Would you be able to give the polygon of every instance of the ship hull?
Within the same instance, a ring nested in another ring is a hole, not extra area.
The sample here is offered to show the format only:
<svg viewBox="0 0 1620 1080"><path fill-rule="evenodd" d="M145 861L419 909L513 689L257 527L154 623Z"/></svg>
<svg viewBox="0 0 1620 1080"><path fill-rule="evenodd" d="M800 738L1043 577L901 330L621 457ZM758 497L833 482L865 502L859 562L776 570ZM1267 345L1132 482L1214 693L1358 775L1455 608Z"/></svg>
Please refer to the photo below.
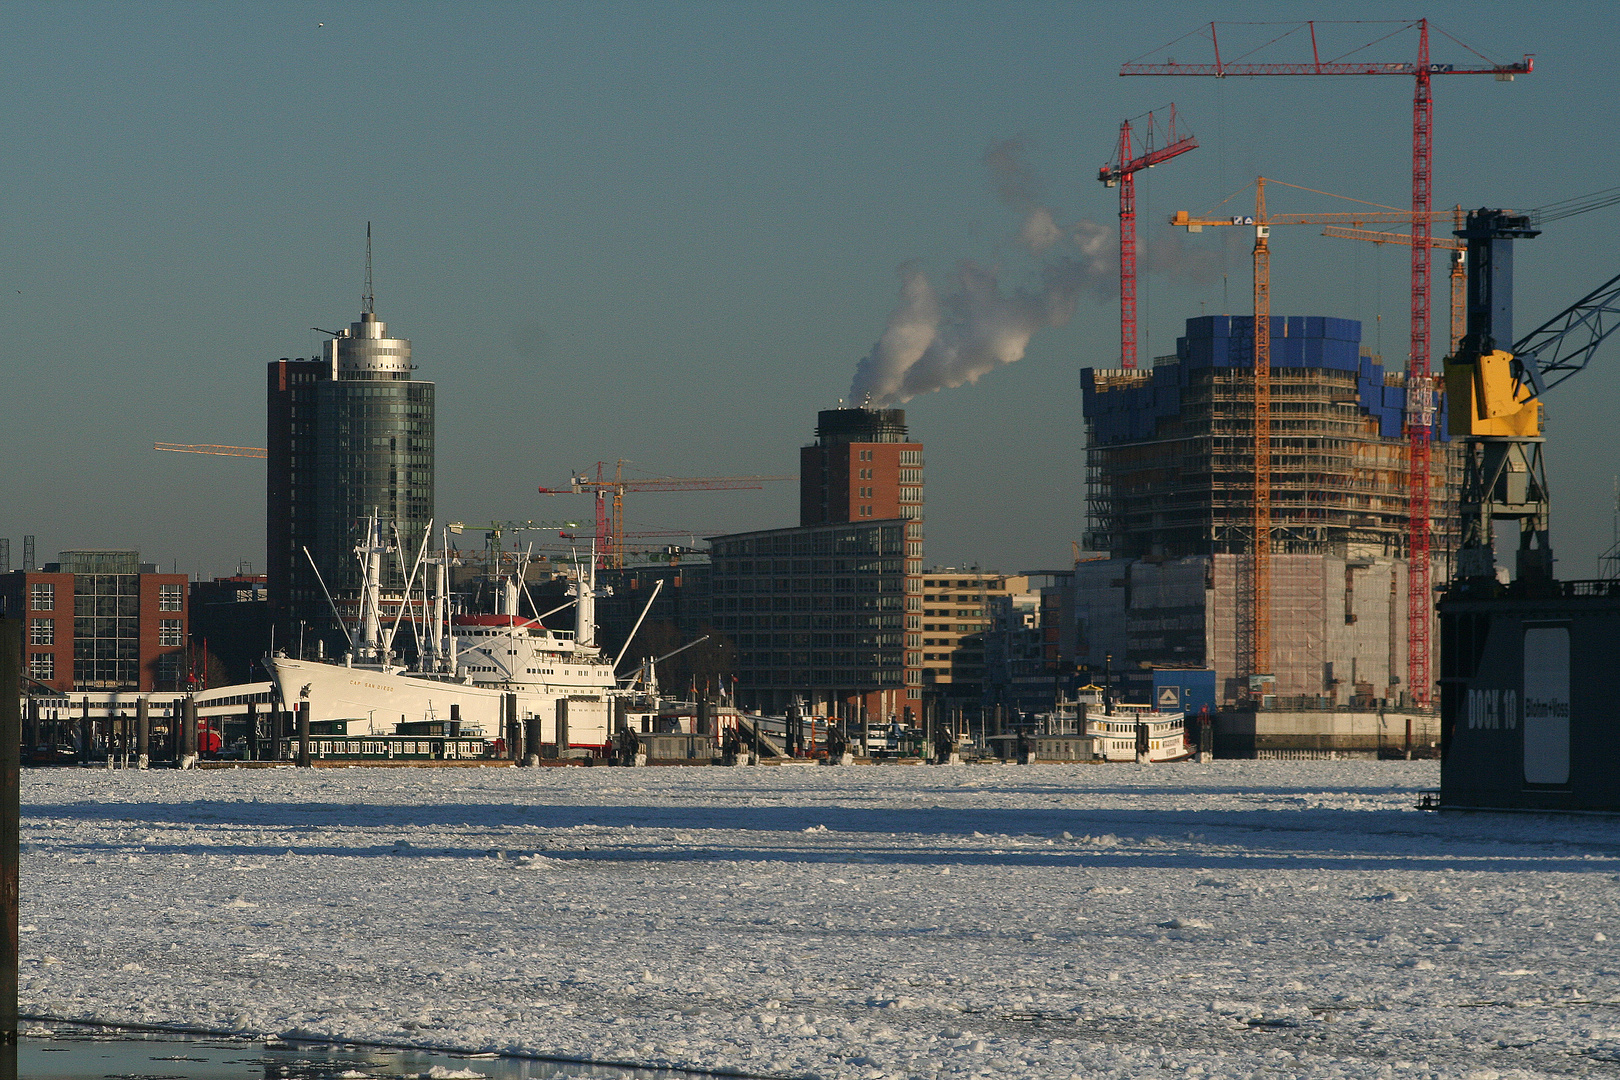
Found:
<svg viewBox="0 0 1620 1080"><path fill-rule="evenodd" d="M502 697L509 692L517 695L518 716L540 718L547 736L552 734L551 720L556 714L558 700L579 696L608 698L610 691L606 686L549 687L543 690L517 685L509 689L415 676L274 656L265 662L287 708L308 700L311 721L350 721L350 735L392 735L401 722L448 721L455 705L465 732L480 729L486 738L501 738ZM608 741L607 722L583 724L571 717L566 732L570 747L598 747Z"/></svg>
<svg viewBox="0 0 1620 1080"><path fill-rule="evenodd" d="M1191 755L1186 740L1184 713L1167 713L1116 705L1114 710L1086 715L1084 723L1084 734L1092 738L1097 757L1110 762L1128 762L1143 761L1151 763L1185 760ZM1144 737L1145 747L1138 740L1138 732Z"/></svg>

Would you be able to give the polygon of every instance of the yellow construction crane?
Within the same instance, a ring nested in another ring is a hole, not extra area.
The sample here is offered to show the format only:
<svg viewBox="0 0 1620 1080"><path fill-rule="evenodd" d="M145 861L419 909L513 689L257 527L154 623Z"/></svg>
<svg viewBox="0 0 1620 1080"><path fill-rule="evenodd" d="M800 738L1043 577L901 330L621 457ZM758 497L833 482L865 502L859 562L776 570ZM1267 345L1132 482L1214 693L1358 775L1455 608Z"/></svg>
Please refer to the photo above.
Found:
<svg viewBox="0 0 1620 1080"><path fill-rule="evenodd" d="M1253 265L1253 443L1254 487L1252 503L1250 556L1244 567L1252 598L1250 605L1239 605L1240 648L1252 682L1271 675L1271 492L1270 311L1269 238L1273 225L1340 225L1356 227L1371 224L1411 224L1413 211L1350 200L1372 208L1329 213L1271 214L1267 210L1265 189L1267 182L1331 198L1347 197L1260 177L1255 182L1255 212L1219 218L1195 218L1187 211L1176 211L1169 223L1196 233L1207 227L1249 227L1254 230ZM1452 212L1430 212L1431 218Z"/></svg>
<svg viewBox="0 0 1620 1080"><path fill-rule="evenodd" d="M268 457L266 448L207 444L179 444L163 442L156 442L153 450L222 456L262 459Z"/></svg>
<svg viewBox="0 0 1620 1080"><path fill-rule="evenodd" d="M1431 237L1428 241L1429 248L1451 251L1450 286L1450 355L1456 354L1466 329L1465 313L1466 293L1465 243L1460 240L1442 237ZM1324 227L1322 235L1331 237L1361 240L1378 244L1391 243L1410 246L1413 238L1407 234L1329 225ZM1452 210L1454 227L1457 231L1463 228L1464 215L1459 204Z"/></svg>
<svg viewBox="0 0 1620 1080"><path fill-rule="evenodd" d="M602 543L597 552L602 568L621 568L624 564L623 496L628 491L758 490L766 482L794 480L796 476L744 476L693 478L664 477L630 478L623 475L625 459L618 459L611 475L606 472L607 462L597 462L595 477L580 472L572 475L568 487L551 488L542 486L537 489L540 494L593 494L596 501L596 535Z"/></svg>

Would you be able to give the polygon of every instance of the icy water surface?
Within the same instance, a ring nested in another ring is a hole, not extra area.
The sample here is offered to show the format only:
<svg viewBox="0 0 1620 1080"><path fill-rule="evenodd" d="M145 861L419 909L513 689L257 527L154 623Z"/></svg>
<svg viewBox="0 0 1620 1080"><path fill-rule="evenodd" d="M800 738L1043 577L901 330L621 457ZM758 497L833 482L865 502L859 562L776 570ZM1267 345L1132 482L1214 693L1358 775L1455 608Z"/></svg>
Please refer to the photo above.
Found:
<svg viewBox="0 0 1620 1080"><path fill-rule="evenodd" d="M1439 777L1435 762L1219 762L1197 765L633 769L36 771L24 778L20 998L28 1014L378 1045L431 1045L827 1080L1024 1080L1265 1077L1346 1080L1493 1080L1620 1076L1620 818L1428 813L1415 808ZM181 1073L155 1062L97 1072ZM492 1075L496 1066L460 1059L442 1067Z"/></svg>
<svg viewBox="0 0 1620 1080"><path fill-rule="evenodd" d="M658 1080L694 1074L549 1062L482 1055L463 1055L383 1048L196 1038L122 1032L61 1031L24 1037L19 1048L16 1076L25 1080L363 1080L527 1080L577 1078L597 1080Z"/></svg>

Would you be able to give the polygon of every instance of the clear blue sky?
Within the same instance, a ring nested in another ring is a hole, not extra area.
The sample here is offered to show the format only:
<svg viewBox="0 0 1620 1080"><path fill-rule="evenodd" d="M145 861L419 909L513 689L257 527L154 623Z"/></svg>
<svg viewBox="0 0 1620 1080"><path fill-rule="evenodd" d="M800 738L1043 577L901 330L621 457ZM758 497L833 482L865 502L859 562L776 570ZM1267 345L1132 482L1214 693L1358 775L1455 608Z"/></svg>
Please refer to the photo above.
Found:
<svg viewBox="0 0 1620 1080"><path fill-rule="evenodd" d="M576 517L587 501L534 494L600 459L627 458L650 474L792 473L818 408L832 407L896 306L902 265L915 261L942 289L959 259L994 268L1005 291L1032 284L1041 264L1014 241L1022 216L995 197L983 161L990 145L1016 137L1059 225L1113 224L1117 202L1095 179L1122 119L1174 99L1202 148L1150 174L1139 190L1145 241L1176 241L1162 221L1175 208L1207 209L1260 174L1400 207L1409 203L1410 79L1119 79L1118 67L1211 19L1294 19L1344 13L1343 4L740 3L736 4L8 4L0 8L5 336L0 343L0 450L9 464L0 501L0 536L38 535L42 559L69 546L138 546L148 558L205 575L264 560L262 463L153 453L154 440L263 445L264 362L318 349L312 326L342 326L358 313L365 222L374 222L377 308L439 388L438 508L441 519ZM1085 294L1068 325L1037 331L1020 361L906 405L914 434L927 444L929 560L1011 569L1063 565L1083 526L1083 436L1076 371L1117 357L1117 306ZM1361 18L1428 18L1498 60L1535 52L1538 72L1508 85L1480 77L1436 79L1436 204L1534 206L1615 184L1616 14L1606 6L1367 3ZM1591 576L1610 535L1620 343L1548 403L1560 575ZM1404 362L1406 253L1323 238L1302 227L1274 240L1274 312L1359 317L1393 363ZM1619 209L1560 222L1519 250L1519 327L1525 330L1615 272ZM1168 353L1186 316L1248 308L1247 239L1210 232L1181 239L1202 280L1144 275L1141 355ZM794 485L758 492L631 498L631 522L712 532L795 524ZM1416 48L1411 35L1379 48L1402 60Z"/></svg>

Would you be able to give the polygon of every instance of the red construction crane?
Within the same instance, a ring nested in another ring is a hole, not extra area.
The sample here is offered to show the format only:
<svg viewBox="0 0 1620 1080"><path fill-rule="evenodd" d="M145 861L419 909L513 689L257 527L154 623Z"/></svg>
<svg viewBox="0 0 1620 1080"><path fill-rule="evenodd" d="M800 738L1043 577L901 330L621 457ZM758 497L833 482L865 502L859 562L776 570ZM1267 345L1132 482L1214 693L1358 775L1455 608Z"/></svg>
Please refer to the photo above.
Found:
<svg viewBox="0 0 1620 1080"><path fill-rule="evenodd" d="M1197 141L1191 134L1178 138L1176 128L1176 109L1172 102L1164 135L1165 145L1155 148L1156 127L1154 113L1148 111L1142 141L1142 153L1136 153L1131 120L1122 121L1114 160L1099 169L1099 179L1106 187L1119 187L1121 367L1128 370L1136 367L1137 337L1136 272L1137 245L1135 223L1134 175L1197 147Z"/></svg>
<svg viewBox="0 0 1620 1080"><path fill-rule="evenodd" d="M1533 58L1527 54L1520 63L1494 64L1466 45L1461 46L1481 59L1481 66L1430 63L1428 19L1398 24L1394 30L1328 61L1320 58L1314 21L1281 25L1289 28L1262 45L1262 49L1306 31L1312 52L1310 62L1270 63L1231 62L1221 59L1216 22L1206 26L1214 61L1208 64L1130 62L1122 65L1120 76L1143 75L1205 76L1354 75L1402 75L1414 77L1412 154L1411 321L1407 387L1408 483L1410 528L1408 546L1408 692L1414 704L1427 708L1432 698L1431 657L1431 625L1433 606L1430 576L1430 500L1429 485L1434 396L1430 367L1430 307L1432 151L1432 77L1436 75L1492 75L1502 82L1533 71ZM1371 45L1414 27L1418 30L1417 60L1376 61L1354 58ZM1204 26L1172 42L1207 33Z"/></svg>
<svg viewBox="0 0 1620 1080"><path fill-rule="evenodd" d="M695 478L658 477L628 478L623 476L624 459L619 459L611 476L605 473L607 462L597 462L595 478L583 473L572 475L569 486L561 488L538 487L539 493L552 495L590 493L596 496L596 535L602 542L598 552L598 565L605 568L621 568L624 559L623 496L627 491L658 492L710 490L758 490L766 482L797 479L792 476L746 476Z"/></svg>
<svg viewBox="0 0 1620 1080"><path fill-rule="evenodd" d="M1249 677L1272 675L1270 554L1272 549L1271 492L1270 256L1269 239L1273 225L1360 225L1411 220L1406 212L1366 202L1362 208L1339 212L1270 214L1266 204L1266 177L1256 179L1254 216L1234 215L1222 218L1194 218L1188 211L1176 211L1169 224L1196 232L1206 227L1238 226L1254 228L1253 267L1253 459L1254 485L1251 503L1251 544L1239 588L1249 593L1249 603L1238 607L1240 664L1246 664ZM1345 197L1275 180L1269 182L1302 191L1337 198Z"/></svg>

